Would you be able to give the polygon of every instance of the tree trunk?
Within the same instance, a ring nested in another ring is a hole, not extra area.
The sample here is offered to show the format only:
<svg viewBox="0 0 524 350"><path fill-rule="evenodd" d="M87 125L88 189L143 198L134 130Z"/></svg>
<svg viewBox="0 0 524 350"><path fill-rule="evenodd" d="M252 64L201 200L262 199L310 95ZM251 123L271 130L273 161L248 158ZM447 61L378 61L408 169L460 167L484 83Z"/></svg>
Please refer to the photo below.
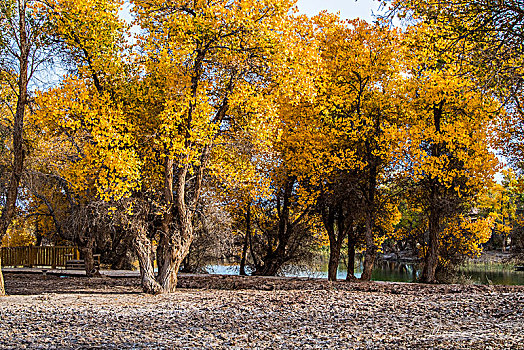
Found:
<svg viewBox="0 0 524 350"><path fill-rule="evenodd" d="M437 179L433 178L429 179L430 187L430 203L428 229L429 236L428 243L428 248L425 257L424 267L422 273L422 281L428 283L433 283L436 281L435 274L438 263L439 237L440 225L440 214L439 209L440 205L439 192L440 187ZM439 133L442 127L440 126L444 101L441 101L439 104L434 106L433 111L435 130ZM431 152L432 156L438 157L442 154L442 149L440 143L434 143L431 148Z"/></svg>
<svg viewBox="0 0 524 350"><path fill-rule="evenodd" d="M1 254L0 257L0 296L4 296L5 294L5 289L3 275L1 271L2 267Z"/></svg>
<svg viewBox="0 0 524 350"><path fill-rule="evenodd" d="M183 260L182 254L180 249L175 250L172 248L165 250L164 264L161 266L159 266L159 272L157 277L157 281L161 287L164 293L173 293L176 288L178 271Z"/></svg>
<svg viewBox="0 0 524 350"><path fill-rule="evenodd" d="M94 238L92 237L87 238L87 243L85 247L80 248L81 251L83 256L84 260L86 275L88 277L90 277L99 276L100 274L98 270L95 266L94 257L93 258L94 242Z"/></svg>
<svg viewBox="0 0 524 350"><path fill-rule="evenodd" d="M18 25L19 34L18 43L20 51L19 56L20 68L18 80L18 89L17 104L13 124L13 158L12 169L7 188L5 204L0 219L0 241L2 240L15 214L19 183L22 175L23 169L24 154L23 149L23 129L25 112L28 101L28 95L27 91L28 83L28 61L30 47L27 39L25 13L26 14L25 2L18 2L19 21ZM4 290L3 277L0 277L0 291ZM0 269L0 276L3 274Z"/></svg>
<svg viewBox="0 0 524 350"><path fill-rule="evenodd" d="M365 235L366 247L366 251L364 257L364 267L363 272L361 276L361 280L365 281L369 281L371 278L374 262L376 255L376 249L373 238L373 219L371 213L368 213L366 221L366 230Z"/></svg>
<svg viewBox="0 0 524 350"><path fill-rule="evenodd" d="M337 274L340 257L340 253L342 244L342 239L335 241L330 240L330 253L328 265L328 280L331 281L336 281L337 279Z"/></svg>
<svg viewBox="0 0 524 350"><path fill-rule="evenodd" d="M139 232L133 241L135 250L138 258L140 268L141 284L144 292L150 294L157 294L162 292L162 289L155 279L153 260L152 253L152 247L151 240L147 236L145 230Z"/></svg>
<svg viewBox="0 0 524 350"><path fill-rule="evenodd" d="M422 281L428 283L435 283L436 281L435 275L438 262L439 235L439 219L435 209L430 211L429 226L428 224L429 237L428 248L426 253L424 266L422 274Z"/></svg>
<svg viewBox="0 0 524 350"><path fill-rule="evenodd" d="M249 239L251 235L251 202L247 202L246 223L246 230L245 234L242 254L240 264L240 275L246 275L245 268L247 258L247 254Z"/></svg>
<svg viewBox="0 0 524 350"><path fill-rule="evenodd" d="M241 256L240 265L239 275L243 276L247 275L245 269L246 261L248 246L248 234L246 231L243 244L243 248Z"/></svg>
<svg viewBox="0 0 524 350"><path fill-rule="evenodd" d="M176 275L184 257L179 256L180 249L177 249L174 245L166 234L161 234L159 245L163 248L157 250L157 256L158 270L157 281L162 288L163 292L168 293L174 292L176 285ZM181 259L180 260L177 265L177 258Z"/></svg>
<svg viewBox="0 0 524 350"><path fill-rule="evenodd" d="M265 263L262 267L261 269L257 269L253 274L253 275L264 276L275 276L279 271L282 268L284 261L281 257L281 254L275 254L273 255L268 257Z"/></svg>
<svg viewBox="0 0 524 350"><path fill-rule="evenodd" d="M355 279L354 273L355 261L355 252L356 240L354 235L353 232L349 232L348 235L348 258L347 273L346 280L349 281Z"/></svg>
<svg viewBox="0 0 524 350"><path fill-rule="evenodd" d="M174 159L171 157L167 157L165 162L164 175L164 197L167 208L162 221L162 228L160 234L160 238L157 250L158 275L156 280L160 286L163 292L169 293L174 291L176 287L175 281L176 279L175 275L178 273L178 268L183 260L183 256L177 266L176 260L179 250L178 243L175 248L175 240L181 237L176 237L176 233L174 229L174 195L173 191L174 173ZM183 186L181 195L184 196L185 188ZM187 172L187 166L182 170ZM185 184L185 175L183 180Z"/></svg>
<svg viewBox="0 0 524 350"><path fill-rule="evenodd" d="M262 269L258 269L252 274L256 275L267 276L275 276L288 259L288 245L294 224L290 222L290 202L293 186L296 180L295 177L288 177L284 185L282 208L280 205L280 199L277 199L277 211L279 220L278 225L278 243L276 249L273 249L269 243L268 246L268 251L263 259L264 264Z"/></svg>
<svg viewBox="0 0 524 350"><path fill-rule="evenodd" d="M160 285L165 293L171 293L175 291L178 271L184 258L188 253L193 237L192 208L186 204L186 177L188 170L188 164L178 172L177 180L176 203L174 201L172 184L173 178L173 171L166 166L166 189L165 194L169 209L163 219L161 236L159 245L163 249L158 253L157 262L159 261L157 281ZM201 180L197 180L195 192L194 205L198 199L198 192L201 185ZM176 210L176 216L173 214Z"/></svg>
<svg viewBox="0 0 524 350"><path fill-rule="evenodd" d="M249 249L252 260L253 261L254 269L257 270L261 268L261 265L257 257L253 247L253 235L251 235L248 237L249 241Z"/></svg>

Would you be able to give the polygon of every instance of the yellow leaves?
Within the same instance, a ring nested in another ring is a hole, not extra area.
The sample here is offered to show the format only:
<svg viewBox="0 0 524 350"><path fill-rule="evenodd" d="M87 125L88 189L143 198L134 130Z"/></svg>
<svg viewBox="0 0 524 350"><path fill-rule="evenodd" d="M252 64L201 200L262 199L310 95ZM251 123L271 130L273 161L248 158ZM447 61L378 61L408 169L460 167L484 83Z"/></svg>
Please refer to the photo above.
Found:
<svg viewBox="0 0 524 350"><path fill-rule="evenodd" d="M459 215L449 219L446 223L445 228L440 234L440 248L442 251L457 252L465 256L475 257L480 255L482 248L481 244L485 243L490 239L494 221L492 217L480 218L473 219L470 217L466 217Z"/></svg>
<svg viewBox="0 0 524 350"><path fill-rule="evenodd" d="M126 122L122 107L114 103L108 94L100 93L91 87L82 79L75 77L67 77L59 87L44 94L39 94L38 100L40 107L35 114L29 117L31 122L40 127L43 138L39 141L41 149L45 150L47 145L61 143L59 150L51 148L44 160L54 159L45 167L51 167L50 171L67 180L73 190L82 197L90 197L106 200L115 200L129 195L140 188L140 173L141 163L134 148L134 128Z"/></svg>
<svg viewBox="0 0 524 350"><path fill-rule="evenodd" d="M33 234L33 229L31 226L31 221L27 220L21 220L20 218L16 218L10 226L0 242L0 246L5 247L11 247L30 246L36 244L36 238Z"/></svg>
<svg viewBox="0 0 524 350"><path fill-rule="evenodd" d="M48 35L53 37L64 44L64 49L71 57L78 69L76 74L87 77L104 72L104 75L99 75L100 79L118 75L122 64L121 56L126 45L125 31L126 27L124 21L119 19L118 12L124 2L119 0L80 0L76 1L60 0L51 0L46 3L46 9L50 22Z"/></svg>
<svg viewBox="0 0 524 350"><path fill-rule="evenodd" d="M407 38L408 42L413 43L411 75L406 80L410 114L410 121L407 128L409 163L408 172L420 180L427 178L436 179L441 185L453 189L458 196L475 193L491 181L493 176L498 169L498 161L489 146L494 133L491 119L499 114L500 105L491 96L483 94L476 88L475 82L463 73L464 67L456 63L456 59L449 52L445 56L430 44L426 45L420 42L432 29L423 26L418 29L410 29ZM459 187L454 183L461 178L465 178L468 185Z"/></svg>
<svg viewBox="0 0 524 350"><path fill-rule="evenodd" d="M306 178L310 184L320 184L338 171L363 171L375 158L386 166L393 161L393 155L400 152L398 146L405 137L405 132L398 126L402 124L401 105L404 100L400 97L398 85L405 79L401 74L402 50L400 43L400 33L380 25L370 25L361 20L342 21L335 15L324 13L312 19L313 26L308 22L305 29L297 28L298 37L295 41L292 68L286 73L280 104L280 115L282 119L282 147L288 150L284 155L285 162L299 178Z"/></svg>

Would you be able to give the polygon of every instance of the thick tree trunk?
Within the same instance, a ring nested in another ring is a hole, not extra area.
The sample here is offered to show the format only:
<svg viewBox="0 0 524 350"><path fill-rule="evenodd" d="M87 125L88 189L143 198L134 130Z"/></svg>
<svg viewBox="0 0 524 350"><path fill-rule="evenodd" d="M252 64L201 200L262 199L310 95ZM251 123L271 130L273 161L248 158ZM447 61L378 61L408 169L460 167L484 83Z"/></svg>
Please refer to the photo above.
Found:
<svg viewBox="0 0 524 350"><path fill-rule="evenodd" d="M162 256L157 256L157 262L163 262L158 265L158 274L156 280L161 287L163 293L172 293L176 290L178 272L183 261L187 255L191 244L193 228L190 221L185 221L181 233L171 232L170 237L166 235L161 235L161 240L163 240L163 250L157 254L162 254Z"/></svg>
<svg viewBox="0 0 524 350"><path fill-rule="evenodd" d="M244 240L243 247L240 264L240 275L246 275L245 267L247 258L247 253L249 240L251 235L251 202L247 202L246 221L246 230Z"/></svg>
<svg viewBox="0 0 524 350"><path fill-rule="evenodd" d="M342 239L341 239L337 241L330 240L330 253L328 265L328 280L331 281L336 281L337 279L337 274L340 257L340 253L342 244Z"/></svg>
<svg viewBox="0 0 524 350"><path fill-rule="evenodd" d="M347 272L346 281L350 281L355 279L354 273L355 261L355 252L356 240L354 235L351 231L348 235L348 259Z"/></svg>
<svg viewBox="0 0 524 350"><path fill-rule="evenodd" d="M184 257L180 257L180 251L179 247L175 247L167 235L163 234L161 236L161 242L158 246L162 245L162 249L157 251L157 256L158 270L157 281L165 293L169 293L174 292L176 285L176 276Z"/></svg>
<svg viewBox="0 0 524 350"><path fill-rule="evenodd" d="M157 294L162 292L162 288L155 279L154 267L153 262L152 251L152 247L151 240L147 236L145 230L144 230L140 232L139 231L133 242L135 250L138 258L140 268L141 284L142 288L145 293L152 294Z"/></svg>
<svg viewBox="0 0 524 350"><path fill-rule="evenodd" d="M23 170L24 155L23 146L23 129L25 112L28 101L28 94L27 90L28 84L29 45L27 36L25 15L26 13L26 2L18 2L19 21L18 26L19 34L18 43L20 52L19 55L20 68L18 80L18 89L17 104L13 124L13 143L12 147L13 153L13 160L11 174L9 180L4 208L0 217L0 241L2 240L15 214L18 189ZM0 277L0 290L4 290L3 277ZM0 276L2 274L0 269Z"/></svg>
<svg viewBox="0 0 524 350"><path fill-rule="evenodd" d="M364 257L364 265L363 272L361 276L361 280L365 281L369 281L371 278L374 263L376 255L376 249L373 238L373 219L371 214L369 212L366 222L366 231L365 233L366 249Z"/></svg>
<svg viewBox="0 0 524 350"><path fill-rule="evenodd" d="M253 274L253 275L264 276L275 276L279 271L282 267L284 263L284 259L282 258L282 254L275 254L273 255L267 259L265 263L261 269L257 269Z"/></svg>
<svg viewBox="0 0 524 350"><path fill-rule="evenodd" d="M93 258L94 244L94 239L93 237L89 237L85 246L86 247L81 247L80 250L82 253L84 260L86 275L88 277L90 277L99 276L100 274L98 270L95 266L94 257Z"/></svg>
<svg viewBox="0 0 524 350"><path fill-rule="evenodd" d="M159 272L157 278L157 283L161 286L164 293L173 293L176 288L178 271L184 258L182 255L182 249L175 249L174 247L170 247L164 251L163 265L159 266Z"/></svg>
<svg viewBox="0 0 524 350"><path fill-rule="evenodd" d="M260 269L261 265L258 258L257 257L253 247L253 236L251 235L248 237L249 241L249 249L251 257L253 262L254 268L256 270Z"/></svg>
<svg viewBox="0 0 524 350"><path fill-rule="evenodd" d="M428 283L435 283L436 281L435 275L438 263L439 236L439 220L438 215L435 210L431 210L430 215L428 229L429 233L429 237L428 248L426 253L424 266L422 274L422 281Z"/></svg>
<svg viewBox="0 0 524 350"><path fill-rule="evenodd" d="M163 292L169 293L174 291L176 287L176 275L184 257L180 257L179 241L180 237L177 237L174 227L174 195L173 191L174 173L174 159L168 156L165 161L164 196L167 208L162 221L162 226L160 234L160 238L157 250L158 275L156 280L160 286ZM177 258L180 258L179 264L175 263ZM181 191L186 191L183 187ZM185 183L185 175L183 180ZM174 241L178 239L178 243ZM184 171L188 168L186 167Z"/></svg>
<svg viewBox="0 0 524 350"><path fill-rule="evenodd" d="M177 180L176 203L174 200L172 184L173 184L173 163L166 165L165 192L165 197L169 208L163 219L161 236L159 244L162 248L157 257L157 261L159 262L157 280L165 293L171 293L175 291L178 271L183 260L188 253L193 237L192 208L186 204L186 177L189 165L185 165L179 172L177 176ZM201 174L200 172L194 191L193 205L196 205L201 185ZM176 222L174 213L176 210Z"/></svg>

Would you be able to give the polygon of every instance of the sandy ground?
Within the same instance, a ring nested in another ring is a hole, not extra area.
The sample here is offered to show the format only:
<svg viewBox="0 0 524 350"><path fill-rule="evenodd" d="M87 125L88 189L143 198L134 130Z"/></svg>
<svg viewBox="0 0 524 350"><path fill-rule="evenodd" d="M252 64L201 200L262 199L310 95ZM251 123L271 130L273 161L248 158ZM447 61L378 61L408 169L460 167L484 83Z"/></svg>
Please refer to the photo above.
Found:
<svg viewBox="0 0 524 350"><path fill-rule="evenodd" d="M141 294L137 278L102 278L90 279L78 277L63 278L52 276L6 274L6 288L10 296L0 298L0 349L290 349L524 349L524 287L489 286L431 285L392 283L331 283L319 280L225 276L182 276L179 282L180 289L174 294L155 296Z"/></svg>

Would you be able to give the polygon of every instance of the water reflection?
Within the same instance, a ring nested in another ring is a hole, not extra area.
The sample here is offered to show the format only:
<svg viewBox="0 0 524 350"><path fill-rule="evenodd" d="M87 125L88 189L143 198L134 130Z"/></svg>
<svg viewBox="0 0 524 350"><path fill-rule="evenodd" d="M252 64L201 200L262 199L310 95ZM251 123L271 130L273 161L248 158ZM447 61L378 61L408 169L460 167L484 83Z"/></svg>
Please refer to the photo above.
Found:
<svg viewBox="0 0 524 350"><path fill-rule="evenodd" d="M494 284L517 285L524 285L524 272L518 271L505 270L486 267L469 266L461 269L461 273L475 284ZM401 263L385 261L379 261L375 265L371 280L378 281L411 282L415 281L419 273L417 265L408 263ZM288 277L294 277L327 278L327 264L319 264L312 267L304 267L290 266L283 271L282 275ZM234 275L239 274L239 265L234 265L217 264L207 266L207 272L215 274L227 274ZM345 266L339 266L336 278L342 280L346 279L347 273ZM360 261L355 268L355 275L358 279L362 275L363 265Z"/></svg>

